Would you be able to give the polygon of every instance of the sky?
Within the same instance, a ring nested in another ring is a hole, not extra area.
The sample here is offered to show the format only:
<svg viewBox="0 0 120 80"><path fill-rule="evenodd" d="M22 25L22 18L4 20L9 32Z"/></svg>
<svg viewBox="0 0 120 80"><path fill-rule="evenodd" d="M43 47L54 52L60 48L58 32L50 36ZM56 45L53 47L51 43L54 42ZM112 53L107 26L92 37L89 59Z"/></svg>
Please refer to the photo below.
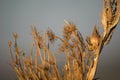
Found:
<svg viewBox="0 0 120 80"><path fill-rule="evenodd" d="M31 25L35 24L39 32L40 31L44 31L49 27L58 35L62 36L62 31L64 24L65 26L64 19L65 19L74 23L80 31L84 38L85 38L91 34L95 24L99 27L101 33L103 29L101 23L101 14L102 10L103 0L0 0L0 80L15 80L16 76L12 68L7 64L11 62L9 51L7 44L8 40L12 40L13 42L13 38L12 36L13 32L17 32L19 35L19 46L27 53L25 54L29 54L30 47L29 47L33 41L33 39L31 33ZM96 77L98 77L102 80L116 80L120 79L120 62L119 64L120 58L120 32L120 22L117 27L109 44L103 48L101 55L100 55Z"/></svg>

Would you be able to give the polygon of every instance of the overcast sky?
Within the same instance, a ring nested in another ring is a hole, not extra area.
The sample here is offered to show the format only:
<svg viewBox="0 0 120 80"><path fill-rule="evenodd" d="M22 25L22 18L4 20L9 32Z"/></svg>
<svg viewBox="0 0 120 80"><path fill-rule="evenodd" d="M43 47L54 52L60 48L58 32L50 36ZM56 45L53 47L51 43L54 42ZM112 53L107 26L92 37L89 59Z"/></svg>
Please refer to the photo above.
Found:
<svg viewBox="0 0 120 80"><path fill-rule="evenodd" d="M10 66L7 65L7 63L11 61L10 60L9 50L7 46L8 39L9 40L13 40L12 38L12 34L13 32L17 32L19 34L20 40L19 38L20 47L22 47L22 49L26 51L27 55L29 53L30 45L30 44L33 40L31 34L31 28L30 26L35 23L39 31L43 31L47 29L49 27L58 35L62 35L62 30L65 23L64 24L64 19L65 19L74 23L78 28L82 34L84 38L88 35L89 37L92 32L94 26L96 23L98 27L99 25L100 30L102 30L101 21L101 16L103 0L0 0L0 80L14 80L16 79L15 74ZM120 53L120 24L119 24L116 29L111 40L109 45L105 46L99 59L98 70L97 68L97 73L96 77L102 78L100 79L103 80L116 80L120 79Z"/></svg>

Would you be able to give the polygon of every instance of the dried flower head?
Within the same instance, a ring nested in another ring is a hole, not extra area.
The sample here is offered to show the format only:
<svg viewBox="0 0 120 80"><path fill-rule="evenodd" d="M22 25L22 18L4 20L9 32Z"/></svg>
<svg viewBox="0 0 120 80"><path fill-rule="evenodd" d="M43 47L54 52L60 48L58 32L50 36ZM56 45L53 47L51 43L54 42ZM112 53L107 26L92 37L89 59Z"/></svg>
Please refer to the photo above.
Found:
<svg viewBox="0 0 120 80"><path fill-rule="evenodd" d="M32 27L32 34L34 38L37 38L39 33L36 28L37 27Z"/></svg>
<svg viewBox="0 0 120 80"><path fill-rule="evenodd" d="M47 34L48 38L51 43L53 43L55 41L56 37L52 30L49 28L48 27Z"/></svg>
<svg viewBox="0 0 120 80"><path fill-rule="evenodd" d="M15 32L14 31L13 36L16 40L18 38L18 34Z"/></svg>
<svg viewBox="0 0 120 80"><path fill-rule="evenodd" d="M64 27L63 31L64 35L64 37L66 37L70 36L71 33L76 31L76 27L73 23L69 22L68 22L65 20L64 20L66 24Z"/></svg>
<svg viewBox="0 0 120 80"><path fill-rule="evenodd" d="M102 24L104 28L110 28L115 27L118 22L120 18L120 1L118 0L104 0L104 2L102 14Z"/></svg>
<svg viewBox="0 0 120 80"><path fill-rule="evenodd" d="M94 46L98 46L100 37L100 35L96 26L95 24L94 30L90 39L91 44Z"/></svg>

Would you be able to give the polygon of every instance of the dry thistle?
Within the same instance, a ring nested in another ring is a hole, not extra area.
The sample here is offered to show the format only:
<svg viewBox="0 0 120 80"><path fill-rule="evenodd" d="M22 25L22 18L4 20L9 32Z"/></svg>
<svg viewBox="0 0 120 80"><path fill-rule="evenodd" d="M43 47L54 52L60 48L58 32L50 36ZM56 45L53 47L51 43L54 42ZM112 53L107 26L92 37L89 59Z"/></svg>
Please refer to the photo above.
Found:
<svg viewBox="0 0 120 80"><path fill-rule="evenodd" d="M100 35L96 26L95 26L91 37L90 40L91 43L93 48L95 49L99 44L100 39Z"/></svg>
<svg viewBox="0 0 120 80"><path fill-rule="evenodd" d="M107 32L107 30L111 29L112 28L116 27L117 24L120 18L120 1L118 0L104 0L103 8L102 15L102 24L104 28L104 35L103 36L104 38Z"/></svg>
<svg viewBox="0 0 120 80"><path fill-rule="evenodd" d="M48 38L51 43L55 42L56 37L52 30L49 28L48 27L47 34Z"/></svg>
<svg viewBox="0 0 120 80"><path fill-rule="evenodd" d="M76 30L76 27L73 23L69 22L68 22L65 20L64 20L66 24L64 27L63 32L64 33L64 37L68 39L72 33L73 32L77 31Z"/></svg>
<svg viewBox="0 0 120 80"><path fill-rule="evenodd" d="M111 38L115 28L117 26L120 16L120 0L104 0L104 3L102 15L102 22L104 29L104 31L102 37L99 33L98 29L95 24L95 26L92 35L86 39L87 43L88 43L86 47L86 45L81 34L74 24L65 20L66 25L64 26L63 33L63 38L61 38L55 35L51 29L48 29L44 36L40 35L35 26L33 26L32 30L32 34L36 44L35 45L36 46L35 51L32 49L34 49L34 44L32 44L32 45L29 58L26 58L25 53L21 56L18 54L21 53L17 43L18 34L13 32L14 42L15 47L14 45L16 59L14 59L14 57L12 53L12 47L11 49L12 42L10 41L9 40L8 44L10 51L12 62L13 66L19 80L93 80L94 78L97 67L99 57L102 49L105 44L109 42ZM51 54L49 47L47 47L46 42L47 44L46 37L51 43L55 42L56 39L59 39L62 43L60 47L60 51L66 55L66 59L64 67L63 66L64 72L63 76L61 76L57 67L57 63L55 55L53 58L52 53ZM34 52L35 54L34 53L35 58L32 58L32 54ZM41 55L44 54L44 56ZM38 61L39 59L40 61L40 62ZM22 63L23 65L23 66L21 65Z"/></svg>
<svg viewBox="0 0 120 80"><path fill-rule="evenodd" d="M88 44L87 48L90 50L95 50L98 46L100 42L100 36L97 26L96 28L96 24L95 26L91 37L87 37L86 40Z"/></svg>

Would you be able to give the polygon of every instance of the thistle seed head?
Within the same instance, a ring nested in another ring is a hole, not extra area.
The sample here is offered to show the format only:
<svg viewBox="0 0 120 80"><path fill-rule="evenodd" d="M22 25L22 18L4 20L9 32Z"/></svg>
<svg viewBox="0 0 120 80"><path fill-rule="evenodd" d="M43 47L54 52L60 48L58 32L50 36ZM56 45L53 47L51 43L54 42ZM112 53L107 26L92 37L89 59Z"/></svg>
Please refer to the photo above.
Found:
<svg viewBox="0 0 120 80"><path fill-rule="evenodd" d="M47 34L48 38L51 43L55 42L56 37L52 30L49 28L48 27Z"/></svg>

